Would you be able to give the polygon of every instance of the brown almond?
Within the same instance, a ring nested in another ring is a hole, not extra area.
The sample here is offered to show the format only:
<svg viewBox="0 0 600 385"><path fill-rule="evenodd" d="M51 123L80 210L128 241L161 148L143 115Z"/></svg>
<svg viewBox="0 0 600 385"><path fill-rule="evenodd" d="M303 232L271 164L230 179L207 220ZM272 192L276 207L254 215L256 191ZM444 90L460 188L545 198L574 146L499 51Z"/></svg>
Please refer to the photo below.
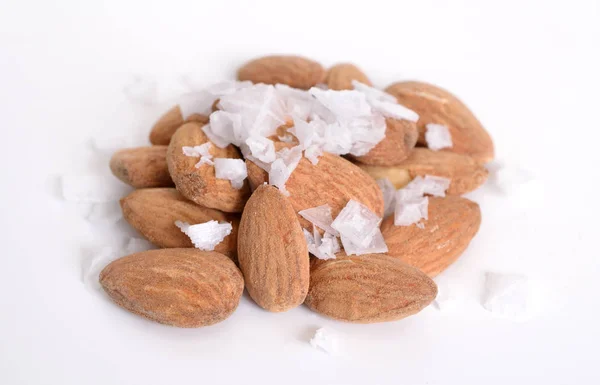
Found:
<svg viewBox="0 0 600 385"><path fill-rule="evenodd" d="M238 255L240 267L244 275L249 294L258 305L267 310L274 312L283 312L302 304L307 294L309 283L309 256L306 242L294 209L286 197L275 187L263 185L256 189L246 204L240 223L238 237Z"/></svg>
<svg viewBox="0 0 600 385"><path fill-rule="evenodd" d="M437 286L429 277L417 269L406 264L393 257L383 254L373 254L347 257L344 253L338 253L335 259L314 261L311 266L310 287L305 303L313 311L335 319L357 323L372 323L398 320L417 313L433 301L437 294Z"/></svg>
<svg viewBox="0 0 600 385"><path fill-rule="evenodd" d="M354 157L357 161L364 164L380 166L391 166L398 165L407 158L416 144L418 136L418 132L416 123L406 120L386 119L386 127L385 138L366 154L362 156Z"/></svg>
<svg viewBox="0 0 600 385"><path fill-rule="evenodd" d="M405 169L397 167L391 166L374 166L359 164L360 168L368 174L375 180L382 179L389 179L396 189L399 189L407 185L412 179L409 172Z"/></svg>
<svg viewBox="0 0 600 385"><path fill-rule="evenodd" d="M216 178L214 166L205 164L196 169L199 158L186 156L183 152L182 147L187 146L199 146L209 141L198 122L190 122L181 126L172 137L167 154L167 162L170 174L179 192L188 199L202 206L216 209L227 212L241 212L250 194L248 183L246 181L241 189L235 189L229 180ZM232 144L222 149L213 144L210 149L210 153L215 158L228 158L241 159L239 152Z"/></svg>
<svg viewBox="0 0 600 385"><path fill-rule="evenodd" d="M159 118L152 128L150 134L150 142L154 145L169 145L171 138L177 129L186 122L197 122L203 124L207 124L209 120L207 116L199 114L193 114L184 120L179 105L176 105Z"/></svg>
<svg viewBox="0 0 600 385"><path fill-rule="evenodd" d="M489 134L465 104L448 91L430 84L413 81L393 83L385 91L395 96L399 103L413 110L419 114L418 126L420 134L419 143L426 144L425 138L426 124L431 123L440 124L448 127L452 137L453 147L445 150L470 156L481 162L488 162L494 159L494 148L492 140Z"/></svg>
<svg viewBox="0 0 600 385"><path fill-rule="evenodd" d="M465 198L454 196L441 197L429 197L428 220L424 221L425 229L420 229L416 225L404 226L394 226L394 216L387 217L383 222L381 228L384 238L389 250L388 254L422 271L431 277L436 276L457 260L467 247L479 229L481 221L481 212L478 204Z"/></svg>
<svg viewBox="0 0 600 385"><path fill-rule="evenodd" d="M163 324L188 328L206 326L221 322L230 316L238 306L244 287L243 275L230 259L219 253L202 251L195 249L163 249L147 251L126 256L111 263L100 273L100 283L105 291L117 305L133 313Z"/></svg>
<svg viewBox="0 0 600 385"><path fill-rule="evenodd" d="M112 157L110 161L110 168L113 174L119 179L125 183L135 188L164 187L168 187L174 185L169 173L166 161L167 146L151 146L125 149L116 152Z"/></svg>
<svg viewBox="0 0 600 385"><path fill-rule="evenodd" d="M378 215L382 217L384 208L383 195L375 180L357 166L342 157L325 152L319 159L318 165L314 165L307 159L303 157L286 183L286 189L290 194L289 199L296 212L309 208L327 204L331 207L334 219L351 199L353 199L365 205ZM252 162L247 160L248 178L253 189L268 181L268 174ZM303 227L312 230L312 225L301 217L300 222ZM282 143L274 143L278 151L289 145Z"/></svg>
<svg viewBox="0 0 600 385"><path fill-rule="evenodd" d="M371 86L372 84L366 75L355 65L348 63L342 63L333 66L327 71L326 83L329 89L336 90L350 90L354 89L352 82L354 80L367 85Z"/></svg>
<svg viewBox="0 0 600 385"><path fill-rule="evenodd" d="M302 89L308 89L323 81L325 76L325 72L321 64L309 59L298 56L290 56L277 55L273 56L267 56L255 59L247 63L238 70L238 79L241 81L251 81L255 83L276 84L280 83L285 84L291 87Z"/></svg>
<svg viewBox="0 0 600 385"><path fill-rule="evenodd" d="M174 188L154 188L137 190L128 195L120 201L125 220L145 238L160 248L193 248L194 246L188 236L181 231L175 224L177 220L193 224L199 224L214 220L221 222L228 222L232 224L232 232L215 247L215 251L225 254L233 260L237 262L237 234L239 222L239 216L234 214L227 214L217 210L200 206L187 200Z"/></svg>

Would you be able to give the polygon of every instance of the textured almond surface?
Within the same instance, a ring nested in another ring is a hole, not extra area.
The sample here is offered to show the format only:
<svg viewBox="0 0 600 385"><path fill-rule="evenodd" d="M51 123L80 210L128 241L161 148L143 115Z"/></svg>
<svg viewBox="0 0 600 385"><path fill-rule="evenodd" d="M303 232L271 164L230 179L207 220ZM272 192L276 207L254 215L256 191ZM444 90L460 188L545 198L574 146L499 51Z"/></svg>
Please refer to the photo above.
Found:
<svg viewBox="0 0 600 385"><path fill-rule="evenodd" d="M406 120L386 119L386 127L385 138L366 154L355 158L359 162L365 164L381 166L390 166L397 165L407 158L417 142L418 132L416 123Z"/></svg>
<svg viewBox="0 0 600 385"><path fill-rule="evenodd" d="M343 63L332 66L327 72L326 83L329 89L338 90L353 90L352 80L356 80L364 84L371 86L372 84L366 75L355 65L348 63Z"/></svg>
<svg viewBox="0 0 600 385"><path fill-rule="evenodd" d="M249 294L260 307L273 312L282 312L298 306L304 301L309 287L309 257L306 241L292 205L275 187L264 185L257 188L248 201L241 218L238 236L238 255L240 266L244 276Z"/></svg>
<svg viewBox="0 0 600 385"><path fill-rule="evenodd" d="M383 254L376 254L348 257L341 253L331 260L314 260L311 266L310 288L305 303L311 309L319 313L335 319L358 323L371 323L398 320L417 313L434 300L437 294L437 286L427 275L393 257Z"/></svg>
<svg viewBox="0 0 600 385"><path fill-rule="evenodd" d="M430 84L412 81L394 83L384 90L395 96L399 103L417 112L420 116L418 123L420 134L419 142L425 145L425 124L434 123L447 126L452 136L453 147L445 150L470 156L485 163L494 159L494 147L491 137L471 111L457 98L447 91Z"/></svg>
<svg viewBox="0 0 600 385"><path fill-rule="evenodd" d="M169 145L171 138L178 128L185 122L195 121L204 124L208 123L208 117L200 114L193 114L184 121L179 105L173 107L162 116L158 120L151 129L150 136L150 142L155 145Z"/></svg>
<svg viewBox="0 0 600 385"><path fill-rule="evenodd" d="M278 83L285 84L295 88L308 89L324 80L325 72L322 66L318 63L314 61L303 57L295 56L266 56L250 61L240 68L238 72L238 80L243 81L249 80L255 83L276 84Z"/></svg>
<svg viewBox="0 0 600 385"><path fill-rule="evenodd" d="M215 251L224 254L237 261L237 233L239 222L239 216L235 214L227 214L217 210L200 206L187 200L174 188L154 188L137 190L121 200L121 206L125 220L143 236L158 247L165 248L191 248L195 247L187 236L173 223L178 220L192 224L204 223L213 220L221 222L230 222L233 228L231 234L226 237L215 247Z"/></svg>
<svg viewBox="0 0 600 385"><path fill-rule="evenodd" d="M376 180L379 179L389 179L396 189L399 189L407 185L412 179L409 172L406 170L398 167L374 166L359 164L360 168L370 175L370 176Z"/></svg>
<svg viewBox="0 0 600 385"><path fill-rule="evenodd" d="M457 260L466 248L479 229L481 221L480 205L467 199L456 196L448 196L443 198L429 197L428 220L424 221L425 229L420 229L416 225L406 226L394 226L394 217L390 216L384 220L381 227L384 238L389 250L388 254L399 259L433 277L440 273Z"/></svg>
<svg viewBox="0 0 600 385"><path fill-rule="evenodd" d="M319 160L318 165L313 165L307 158L302 158L298 165L291 175L286 184L286 188L290 195L289 199L296 212L309 208L327 204L332 208L332 214L334 219L351 199L361 202L378 215L382 217L384 206L383 195L375 180L357 166L339 156L326 153ZM248 172L248 178L253 188L269 181L267 173L250 161L246 161ZM300 222L303 227L312 230L312 225L301 217ZM276 143L277 151L286 146L284 143Z"/></svg>
<svg viewBox="0 0 600 385"><path fill-rule="evenodd" d="M237 307L243 291L244 283L241 272L229 258L216 252L206 252L194 249L162 249L133 254L110 263L100 274L100 283L112 300L122 307L134 313L160 323L181 327L200 327L217 323L229 317Z"/></svg>
<svg viewBox="0 0 600 385"><path fill-rule="evenodd" d="M167 146L152 146L148 147L144 147L124 149L116 152L112 157L110 161L110 168L113 174L122 181L136 188L163 187L168 187L174 185L169 173L166 160Z"/></svg>
<svg viewBox="0 0 600 385"><path fill-rule="evenodd" d="M201 129L201 124L192 121L181 126L173 136L167 152L167 162L170 174L178 190L183 196L199 205L227 212L241 212L250 193L247 181L240 190L232 188L230 180L216 178L214 166L205 164L196 169L195 164L199 162L199 157L190 157L183 154L182 146L198 146L210 141ZM240 159L241 157L238 151L234 146L230 145L222 149L213 144L210 149L210 153L215 158L231 158Z"/></svg>

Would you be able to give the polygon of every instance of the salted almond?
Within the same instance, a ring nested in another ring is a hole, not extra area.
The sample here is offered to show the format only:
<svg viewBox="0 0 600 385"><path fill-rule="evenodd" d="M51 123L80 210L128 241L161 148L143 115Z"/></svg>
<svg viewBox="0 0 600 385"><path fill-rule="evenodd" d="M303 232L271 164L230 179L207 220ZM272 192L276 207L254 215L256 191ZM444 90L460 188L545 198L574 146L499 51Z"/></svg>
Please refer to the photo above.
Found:
<svg viewBox="0 0 600 385"><path fill-rule="evenodd" d="M150 142L154 145L169 145L171 138L177 129L186 122L197 122L203 124L207 124L209 120L207 116L199 114L193 114L184 120L179 105L176 105L164 114L153 126L150 133Z"/></svg>
<svg viewBox="0 0 600 385"><path fill-rule="evenodd" d="M310 287L305 303L311 310L334 319L357 323L372 323L398 320L417 313L433 301L437 294L437 286L427 275L393 257L383 254L373 254L349 257L340 252L335 259L325 260L316 260L311 264Z"/></svg>
<svg viewBox="0 0 600 385"><path fill-rule="evenodd" d="M386 119L386 127L385 138L366 154L362 156L353 157L359 162L365 164L379 166L391 166L398 165L407 158L417 142L418 134L416 123L406 120Z"/></svg>
<svg viewBox="0 0 600 385"><path fill-rule="evenodd" d="M361 164L358 164L361 169L371 176L374 180L383 179L389 179L396 189L399 189L407 185L412 179L408 170L397 167L389 166L373 166Z"/></svg>
<svg viewBox="0 0 600 385"><path fill-rule="evenodd" d="M327 204L331 207L334 219L351 199L353 199L365 205L378 215L382 217L384 206L383 195L375 180L357 166L342 157L327 153L319 158L318 164L314 165L307 159L303 157L286 183L286 189L290 194L289 199L296 212L309 208ZM247 160L248 178L253 189L268 181L268 174L252 162ZM312 224L301 217L300 222L303 227L312 230ZM290 145L283 143L274 143L278 151Z"/></svg>
<svg viewBox="0 0 600 385"><path fill-rule="evenodd" d="M174 185L169 173L166 161L167 146L151 146L125 149L116 152L112 157L110 161L110 168L113 174L119 179L125 183L135 188L162 187L168 187Z"/></svg>
<svg viewBox="0 0 600 385"><path fill-rule="evenodd" d="M383 222L381 228L384 238L389 250L388 254L422 271L431 277L436 276L458 259L478 231L481 221L481 212L478 204L465 198L454 196L441 197L429 197L428 220L424 221L425 228L421 229L415 225L405 226L394 226L394 216L387 217Z"/></svg>
<svg viewBox="0 0 600 385"><path fill-rule="evenodd" d="M100 274L100 282L104 290L117 305L133 313L163 324L187 328L206 326L221 322L230 316L238 306L244 287L242 274L232 261L221 253L201 251L196 249L161 249L132 254L110 263Z"/></svg>
<svg viewBox="0 0 600 385"><path fill-rule="evenodd" d="M128 195L120 201L124 219L144 237L155 245L161 248L190 248L194 247L188 236L181 231L174 223L179 220L191 224L199 224L214 220L221 222L228 222L232 224L232 232L215 247L215 251L225 254L233 260L237 262L237 234L239 222L239 216L234 214L227 214L217 210L200 206L187 200L174 188L154 188L137 190Z"/></svg>
<svg viewBox="0 0 600 385"><path fill-rule="evenodd" d="M371 86L372 84L366 75L355 65L348 63L342 63L333 66L327 71L326 83L329 89L336 90L350 90L354 89L351 81L355 80L367 85Z"/></svg>
<svg viewBox="0 0 600 385"><path fill-rule="evenodd" d="M273 56L267 56L255 59L247 63L238 70L238 79L241 81L251 81L254 83L277 84L279 83L288 85L295 88L304 89L308 89L323 81L325 76L325 72L321 64L309 59L298 56L290 56L277 55Z"/></svg>
<svg viewBox="0 0 600 385"><path fill-rule="evenodd" d="M170 174L179 192L188 199L202 206L228 212L241 212L250 194L248 183L246 181L241 189L235 189L229 180L216 178L214 166L205 164L196 169L199 158L186 156L183 152L182 147L187 146L198 146L210 141L201 129L202 125L193 121L181 126L172 137L167 154L167 163ZM210 153L215 158L228 158L241 159L239 152L232 144L222 149L213 144L210 149Z"/></svg>
<svg viewBox="0 0 600 385"><path fill-rule="evenodd" d="M274 312L286 311L302 304L307 294L309 283L309 258L307 244L295 212L290 202L277 188L263 184L256 189L246 204L240 223L238 237L238 255L240 267L246 280L248 292L255 302L264 309Z"/></svg>
<svg viewBox="0 0 600 385"><path fill-rule="evenodd" d="M431 123L440 124L448 127L452 137L453 147L443 151L449 151L470 156L481 162L488 162L494 159L494 148L492 140L489 134L465 104L449 92L443 89L430 84L412 81L393 83L385 91L395 96L399 103L417 112L420 116L418 126L420 134L419 143L426 144L425 138L426 124Z"/></svg>

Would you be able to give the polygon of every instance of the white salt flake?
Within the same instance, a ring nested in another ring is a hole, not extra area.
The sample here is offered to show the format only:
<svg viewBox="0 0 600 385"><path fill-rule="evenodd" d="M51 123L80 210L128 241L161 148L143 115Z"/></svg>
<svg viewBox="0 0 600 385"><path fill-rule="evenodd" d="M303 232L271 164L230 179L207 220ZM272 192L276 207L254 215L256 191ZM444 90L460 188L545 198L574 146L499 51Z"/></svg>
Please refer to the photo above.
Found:
<svg viewBox="0 0 600 385"><path fill-rule="evenodd" d="M314 336L311 338L310 343L314 348L319 349L329 354L333 355L337 354L339 349L338 338L329 330L325 328L321 328L316 331Z"/></svg>
<svg viewBox="0 0 600 385"><path fill-rule="evenodd" d="M408 200L399 198L398 194L403 190L398 190L396 198L396 204L394 221L394 225L399 226L409 226L420 221L422 219L428 219L428 205L429 201L427 197L416 198Z"/></svg>
<svg viewBox="0 0 600 385"><path fill-rule="evenodd" d="M317 165L319 160L319 157L323 155L323 151L322 150L319 146L315 145L311 145L304 151L304 155L313 165Z"/></svg>
<svg viewBox="0 0 600 385"><path fill-rule="evenodd" d="M313 235L305 229L303 229L309 252L317 258L325 260L330 259L335 259L335 253L340 252L340 246L337 237L326 232L322 237L315 226L313 226Z"/></svg>
<svg viewBox="0 0 600 385"><path fill-rule="evenodd" d="M184 233L188 236L196 248L206 251L213 251L216 246L227 236L231 233L232 229L231 223L225 222L220 223L215 220L212 220L205 223L191 225L188 223L180 221L176 221L175 224Z"/></svg>
<svg viewBox="0 0 600 385"><path fill-rule="evenodd" d="M374 213L366 206L354 200L350 200L344 208L338 215L332 223L331 227L339 232L343 243L345 238L353 241L351 242L358 246L366 247L372 242L373 238L374 230L377 229L382 219Z"/></svg>
<svg viewBox="0 0 600 385"><path fill-rule="evenodd" d="M133 189L121 182L111 175L62 175L61 180L62 194L64 199L71 202L90 203L104 203L117 201L129 193Z"/></svg>
<svg viewBox="0 0 600 385"><path fill-rule="evenodd" d="M139 103L146 106L151 106L157 103L157 85L156 81L146 78L139 76L135 76L132 82L125 86L123 90L125 94L132 102Z"/></svg>
<svg viewBox="0 0 600 385"><path fill-rule="evenodd" d="M292 135L288 134L281 135L283 136L278 135L278 139L283 142L286 143L293 143L294 139L294 138Z"/></svg>
<svg viewBox="0 0 600 385"><path fill-rule="evenodd" d="M231 144L238 146L243 143L248 137L244 131L242 125L242 120L239 114L232 113L225 111L214 111L209 118L209 124L203 127L202 129L213 143L220 148L224 148Z"/></svg>
<svg viewBox="0 0 600 385"><path fill-rule="evenodd" d="M290 170L286 165L282 158L275 160L271 165L269 171L269 184L278 187L279 189L284 195L289 196L289 192L286 190L285 185L291 174Z"/></svg>
<svg viewBox="0 0 600 385"><path fill-rule="evenodd" d="M328 233L338 236L339 234L331 225L333 221L331 207L327 204L315 207L299 211L298 214L310 222L317 227L323 230Z"/></svg>
<svg viewBox="0 0 600 385"><path fill-rule="evenodd" d="M420 229L425 229L425 224L422 222L418 222L417 224L416 222L416 227L418 227Z"/></svg>
<svg viewBox="0 0 600 385"><path fill-rule="evenodd" d="M400 200L410 200L419 198L427 194L439 197L444 197L446 191L450 185L450 179L436 176L426 175L425 177L417 176L407 185L398 191L396 198Z"/></svg>
<svg viewBox="0 0 600 385"><path fill-rule="evenodd" d="M289 117L296 117L306 121L313 111L314 109L315 101L313 97L306 91L293 88L283 84L276 84L275 88L285 108L286 115Z"/></svg>
<svg viewBox="0 0 600 385"><path fill-rule="evenodd" d="M200 161L194 166L197 168L204 164L210 165L214 165L213 158L209 151L212 146L211 142L207 142L201 145L192 147L188 146L183 146L182 149L184 155L191 157L200 157Z"/></svg>
<svg viewBox="0 0 600 385"><path fill-rule="evenodd" d="M122 210L120 205L118 201L102 203L97 203L91 204L88 212L85 217L90 223L99 224L105 224L112 225L118 222L122 217Z"/></svg>
<svg viewBox="0 0 600 385"><path fill-rule="evenodd" d="M364 93L367 99L376 100L394 103L397 102L397 98L390 94L386 92L367 85L356 80L352 80L351 84L353 85L354 89L358 91Z"/></svg>
<svg viewBox="0 0 600 385"><path fill-rule="evenodd" d="M389 179L385 178L377 179L377 183L381 190L383 194L384 202L384 218L390 215L394 212L395 208L395 201L396 189Z"/></svg>
<svg viewBox="0 0 600 385"><path fill-rule="evenodd" d="M443 311L449 310L456 307L457 303L457 298L455 294L456 292L456 288L452 286L447 285L443 285L438 283L438 293L434 301L434 305L438 310Z"/></svg>
<svg viewBox="0 0 600 385"><path fill-rule="evenodd" d="M276 154L274 145L273 141L267 138L258 136L251 136L245 141L250 151L252 156L262 162L269 163L273 162L276 158Z"/></svg>
<svg viewBox="0 0 600 385"><path fill-rule="evenodd" d="M185 121L190 115L196 114L209 115L212 111L212 104L214 101L214 97L208 93L204 91L197 91L184 94L177 98L176 102L179 107L182 116Z"/></svg>
<svg viewBox="0 0 600 385"><path fill-rule="evenodd" d="M498 317L511 319L517 321L521 321L525 320L531 316L531 303L529 282L526 276L514 274L507 274L487 272L485 284L485 295L483 301L483 307L494 315Z"/></svg>
<svg viewBox="0 0 600 385"><path fill-rule="evenodd" d="M533 174L529 171L520 167L496 162L486 165L486 167L490 172L490 181L505 194L515 191L520 187L528 183L534 179Z"/></svg>
<svg viewBox="0 0 600 385"><path fill-rule="evenodd" d="M215 175L217 179L227 179L231 181L232 188L239 189L243 188L244 181L247 177L247 172L246 163L242 159L220 158L214 158Z"/></svg>
<svg viewBox="0 0 600 385"><path fill-rule="evenodd" d="M449 129L446 126L438 124L430 123L426 125L426 129L425 138L429 149L436 151L446 148L450 148L453 146L452 139Z"/></svg>
<svg viewBox="0 0 600 385"><path fill-rule="evenodd" d="M379 228L377 227L366 238L369 240L367 246L361 245L363 244L357 245L351 238L345 237L343 234L341 237L342 244L347 255L359 255L380 253L384 253L388 252L388 248L386 244L382 234Z"/></svg>
<svg viewBox="0 0 600 385"><path fill-rule="evenodd" d="M374 110L387 117L406 120L413 122L417 122L420 116L415 112L398 103L396 97L388 93L383 91L359 82L353 79L352 83L355 89L365 95L368 102Z"/></svg>
<svg viewBox="0 0 600 385"><path fill-rule="evenodd" d="M367 101L366 95L358 91L348 90L339 91L329 90L323 90L313 87L308 91L311 95L339 119L344 121L348 121L354 118L364 116L370 116L372 112L371 108Z"/></svg>

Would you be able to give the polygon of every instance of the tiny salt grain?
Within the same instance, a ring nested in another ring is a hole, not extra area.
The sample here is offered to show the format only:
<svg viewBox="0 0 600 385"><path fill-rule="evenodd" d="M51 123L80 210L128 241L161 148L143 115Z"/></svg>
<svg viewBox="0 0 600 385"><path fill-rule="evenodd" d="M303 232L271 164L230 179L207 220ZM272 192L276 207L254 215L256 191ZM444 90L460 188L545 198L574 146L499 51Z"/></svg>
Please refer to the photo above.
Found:
<svg viewBox="0 0 600 385"><path fill-rule="evenodd" d="M332 223L331 227L339 232L341 236L353 241L351 242L358 246L366 247L371 243L374 230L377 229L382 219L373 212L366 206L354 200L350 200Z"/></svg>
<svg viewBox="0 0 600 385"><path fill-rule="evenodd" d="M451 134L450 133L448 127L438 124L430 123L426 125L426 129L425 138L429 149L436 151L446 148L450 148L453 146Z"/></svg>
<svg viewBox="0 0 600 385"><path fill-rule="evenodd" d="M325 328L321 328L316 331L314 335L310 340L310 345L316 349L322 350L326 353L333 355L337 354L339 349L337 337L329 330Z"/></svg>
<svg viewBox="0 0 600 385"><path fill-rule="evenodd" d="M310 222L315 226L333 235L338 236L338 232L333 228L332 229L331 225L333 221L331 207L327 204L315 207L299 211L298 214Z"/></svg>
<svg viewBox="0 0 600 385"><path fill-rule="evenodd" d="M238 189L243 188L244 181L247 177L247 170L245 162L241 159L219 158L214 158L215 175L217 179L226 179L230 180L233 188Z"/></svg>
<svg viewBox="0 0 600 385"><path fill-rule="evenodd" d="M399 199L397 195L394 222L395 226L409 226L420 221L422 219L428 219L428 204L429 202L428 197L415 198L410 200Z"/></svg>
<svg viewBox="0 0 600 385"><path fill-rule="evenodd" d="M529 281L525 276L514 274L506 274L489 272L486 273L485 288L485 295L482 303L483 307L494 315L501 318L505 318L517 321L523 321L530 317L531 313L531 305Z"/></svg>
<svg viewBox="0 0 600 385"><path fill-rule="evenodd" d="M205 223L191 225L185 222L180 221L176 221L175 224L180 230L188 236L196 248L206 251L213 251L216 245L217 245L227 236L231 233L232 229L231 223L225 222L220 223L214 220L212 220Z"/></svg>
<svg viewBox="0 0 600 385"><path fill-rule="evenodd" d="M102 203L118 201L129 192L132 191L130 187L119 181L111 175L63 175L61 178L62 196L66 201L82 203Z"/></svg>
<svg viewBox="0 0 600 385"><path fill-rule="evenodd" d="M394 213L395 207L395 197L396 191L395 187L388 178L377 179L377 183L381 190L383 194L384 202L384 216L386 217Z"/></svg>

